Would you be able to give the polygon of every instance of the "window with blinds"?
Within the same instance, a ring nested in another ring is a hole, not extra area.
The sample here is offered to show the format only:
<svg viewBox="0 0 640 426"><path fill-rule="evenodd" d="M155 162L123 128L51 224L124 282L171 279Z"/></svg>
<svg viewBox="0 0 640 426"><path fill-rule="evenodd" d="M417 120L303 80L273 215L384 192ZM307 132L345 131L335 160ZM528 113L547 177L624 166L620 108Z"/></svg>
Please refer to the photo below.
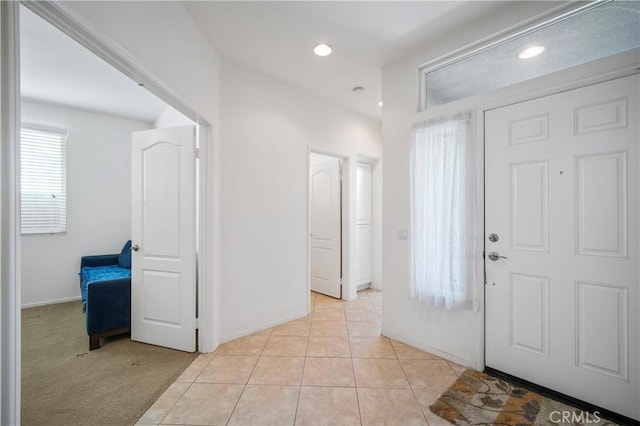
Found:
<svg viewBox="0 0 640 426"><path fill-rule="evenodd" d="M23 125L20 134L21 224L21 234L29 234L62 233L66 232L66 148L67 132L62 130L55 130Z"/></svg>

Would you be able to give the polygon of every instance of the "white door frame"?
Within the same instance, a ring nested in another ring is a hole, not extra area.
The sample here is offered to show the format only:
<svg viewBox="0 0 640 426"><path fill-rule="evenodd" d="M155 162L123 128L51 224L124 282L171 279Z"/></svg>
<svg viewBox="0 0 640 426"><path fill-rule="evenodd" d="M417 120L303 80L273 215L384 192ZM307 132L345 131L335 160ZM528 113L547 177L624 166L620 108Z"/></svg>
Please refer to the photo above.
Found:
<svg viewBox="0 0 640 426"><path fill-rule="evenodd" d="M355 202L356 180L356 166L359 161L371 164L375 173L374 177L378 176L379 181L373 181L372 188L374 192L372 196L377 198L381 203L382 197L381 179L379 167L381 163L380 158L360 153L353 153L328 151L307 147L307 154L307 242L307 282L309 293L311 288L310 271L311 260L310 217L310 182L311 164L310 157L311 153L334 157L342 160L342 261L343 283L342 299L348 301L357 299L357 288L353 276L353 259L355 259ZM373 246L374 254L380 257L382 253L381 218L381 204L380 211L374 210L373 222L374 242ZM380 263L380 270L374 274L374 281L377 277L377 285L372 287L381 290L382 271ZM311 305L309 296L308 303L309 312Z"/></svg>
<svg viewBox="0 0 640 426"><path fill-rule="evenodd" d="M479 370L484 369L485 332L484 309L484 260L482 256L484 249L484 149L485 145L484 128L484 112L493 109L601 82L637 73L640 63L638 56L640 48L613 56L530 80L475 97L463 99L418 112L414 117L413 122L431 119L465 110L473 110L475 116L473 137L476 142L477 197L478 209L477 228L479 232L477 250L477 293L478 310L474 323L474 330L477 337L475 344L475 356L473 360L466 360L468 365ZM458 362L464 363L465 359L458 359ZM441 353L445 358L448 354Z"/></svg>
<svg viewBox="0 0 640 426"><path fill-rule="evenodd" d="M485 178L484 155L486 147L485 128L485 113L491 110L555 94L588 86L638 73L640 63L628 66L628 59L634 52L626 52L569 69L582 71L583 75L575 79L566 78L568 70L564 70L529 81L523 82L513 86L509 91L518 94L506 96L487 96L492 100L484 101L477 109L476 126L478 138L478 152L479 160L477 164L478 175L483 177L479 181L478 203L481 214L482 226L481 246L479 253L483 253L486 245L485 208L485 189L484 184ZM484 369L485 365L486 331L485 310L482 316L481 325L482 329L481 336L482 360L480 368ZM484 310L485 288L484 276L486 276L485 270L488 260L483 256L480 270L483 277L481 290L478 294L478 299L483 301L482 305ZM619 61L621 65L615 65ZM640 49L635 49L637 53ZM610 63L614 64L611 68Z"/></svg>
<svg viewBox="0 0 640 426"><path fill-rule="evenodd" d="M21 360L21 304L20 269L20 240L18 231L19 217L19 195L17 190L18 174L18 145L20 122L20 113L19 24L18 16L19 4L12 2L0 2L0 38L2 59L0 74L1 81L0 90L0 128L1 132L0 149L0 182L1 186L0 211L0 235L2 239L0 249L0 271L1 277L0 312L2 316L0 347L0 383L0 424L20 424Z"/></svg>
<svg viewBox="0 0 640 426"><path fill-rule="evenodd" d="M212 126L193 109L144 67L136 62L130 55L63 4L48 0L39 2L24 1L18 2L0 2L0 46L3 60L1 69L0 140L0 183L1 187L0 210L1 250L0 272L1 282L0 313L2 317L0 343L0 424L20 424L21 398L21 321L20 240L18 232L19 212L18 182L20 110L20 55L19 6L25 6L120 71L142 85L169 105L186 116L197 124L200 166L200 186L198 194L200 198L198 231L199 236L197 282L199 318L197 322L200 352L211 352L218 341L214 300L216 274L209 259L214 250L212 231L214 224L214 208L212 191L214 155Z"/></svg>

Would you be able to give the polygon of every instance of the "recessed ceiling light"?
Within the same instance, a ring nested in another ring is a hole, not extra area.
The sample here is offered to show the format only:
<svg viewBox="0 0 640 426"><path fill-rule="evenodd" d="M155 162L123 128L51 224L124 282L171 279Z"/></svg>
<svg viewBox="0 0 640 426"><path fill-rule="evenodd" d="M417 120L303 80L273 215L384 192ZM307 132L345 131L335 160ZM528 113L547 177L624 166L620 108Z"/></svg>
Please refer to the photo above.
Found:
<svg viewBox="0 0 640 426"><path fill-rule="evenodd" d="M545 49L545 47L543 46L532 46L522 51L518 56L521 59L528 59L537 56L542 53Z"/></svg>
<svg viewBox="0 0 640 426"><path fill-rule="evenodd" d="M382 107L383 105L383 101L379 101L378 104L379 107Z"/></svg>
<svg viewBox="0 0 640 426"><path fill-rule="evenodd" d="M313 50L316 55L322 57L330 55L332 52L332 48L329 44L323 43L319 43L321 44L316 45Z"/></svg>

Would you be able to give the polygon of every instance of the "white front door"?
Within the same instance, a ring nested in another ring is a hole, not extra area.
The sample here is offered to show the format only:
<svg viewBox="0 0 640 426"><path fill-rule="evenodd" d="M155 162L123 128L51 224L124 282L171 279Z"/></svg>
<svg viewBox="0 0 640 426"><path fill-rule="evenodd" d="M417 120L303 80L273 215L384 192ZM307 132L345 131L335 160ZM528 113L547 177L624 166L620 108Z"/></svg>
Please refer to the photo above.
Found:
<svg viewBox="0 0 640 426"><path fill-rule="evenodd" d="M182 126L136 132L132 136L132 274L131 339L138 341L190 352L195 351L196 292L195 257L195 126Z"/></svg>
<svg viewBox="0 0 640 426"><path fill-rule="evenodd" d="M640 419L639 348L639 177L638 76L634 75L489 111L485 114L486 160L486 366L496 369L634 419Z"/></svg>
<svg viewBox="0 0 640 426"><path fill-rule="evenodd" d="M337 298L341 298L341 200L340 159L321 156L322 158L311 162L310 193L310 213L311 245L310 249L311 255L311 290L320 293Z"/></svg>

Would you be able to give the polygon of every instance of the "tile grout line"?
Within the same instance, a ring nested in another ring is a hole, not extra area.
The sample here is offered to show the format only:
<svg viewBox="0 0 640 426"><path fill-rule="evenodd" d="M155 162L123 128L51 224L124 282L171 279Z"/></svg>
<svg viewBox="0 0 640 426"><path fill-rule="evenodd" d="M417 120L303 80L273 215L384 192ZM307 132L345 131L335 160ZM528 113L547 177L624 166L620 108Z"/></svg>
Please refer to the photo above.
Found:
<svg viewBox="0 0 640 426"><path fill-rule="evenodd" d="M369 300L376 315L377 320L380 321L382 320L381 315L379 315L377 310L370 295L368 293Z"/></svg>
<svg viewBox="0 0 640 426"><path fill-rule="evenodd" d="M225 423L225 425L228 425L234 413L245 390L249 379L247 379L247 383L244 384L241 392L238 398L238 399L234 405L228 418ZM257 360L256 363L257 365Z"/></svg>
<svg viewBox="0 0 640 426"><path fill-rule="evenodd" d="M179 382L175 381L171 384L167 390L173 385L177 383L189 383L189 386L185 389L171 406L171 407L162 418L158 424L159 426L163 422L177 404L187 392L196 382L197 379L213 360L213 354L211 358L208 362L202 369L194 379L193 381L189 382ZM185 371L198 359L199 355L185 370ZM162 394L154 403L158 401L162 396ZM149 407L148 411L152 407ZM143 416L147 413L145 412Z"/></svg>
<svg viewBox="0 0 640 426"><path fill-rule="evenodd" d="M424 419L428 426L430 424L425 413L423 408L418 399L416 393L415 395L415 390L409 379L404 367L399 357L397 359L400 366L406 379L412 394L417 405L423 415ZM397 357L397 353L395 347L391 344L392 348L396 354L396 358Z"/></svg>
<svg viewBox="0 0 640 426"><path fill-rule="evenodd" d="M246 381L240 394L225 424L228 425L230 421L233 416L242 397L254 372L261 357L273 332L274 326L269 333L266 340L264 344L250 373L246 380ZM237 356L242 356L241 354ZM243 356L248 356L247 354Z"/></svg>
<svg viewBox="0 0 640 426"><path fill-rule="evenodd" d="M302 376L300 380L300 384L298 387L298 396L296 404L296 406L293 418L293 425L295 425L296 424L298 411L301 394L301 390ZM304 366L303 368L303 374L304 372Z"/></svg>
<svg viewBox="0 0 640 426"><path fill-rule="evenodd" d="M451 362L445 359L445 361L451 370L453 371L456 378L459 378L462 373L458 373L456 370L455 371L451 365Z"/></svg>
<svg viewBox="0 0 640 426"><path fill-rule="evenodd" d="M301 394L301 390L304 377L304 373L306 368L307 357L311 334L311 330L313 319L313 315L315 312L315 300L312 307L312 318L309 327L307 336L307 344L305 350L302 373L300 379L300 383L298 387L299 393L298 391L298 396L294 416L294 420L293 424L296 424L299 405Z"/></svg>
<svg viewBox="0 0 640 426"><path fill-rule="evenodd" d="M303 368L303 377L304 375L304 371L306 367L306 361L308 357L308 350L310 342L311 334L311 330L312 324L310 324L309 330L309 334L305 337L307 337L307 345L306 345L304 358L305 360L305 364ZM301 382L302 384L302 381Z"/></svg>
<svg viewBox="0 0 640 426"><path fill-rule="evenodd" d="M351 340L349 335L347 339L348 341L350 353L350 358L354 380L354 384L356 393L356 403L357 403L360 422L360 426L361 425L363 424L362 415L361 411L359 398L358 385L356 379L355 368L353 360L353 353L351 349Z"/></svg>
<svg viewBox="0 0 640 426"><path fill-rule="evenodd" d="M251 375L252 377L255 370L256 372L256 367L258 366L258 362L260 362L260 358L262 358L262 353L267 346L267 343L271 337L270 333L268 338L257 357L256 362L253 366L249 375L242 386L242 391L238 397L238 399L234 405L233 404L233 409L230 414L225 425L228 425L237 409L241 399L244 392L249 384L249 380L251 380ZM237 355L240 356L251 356L249 355ZM273 330L270 331L273 333Z"/></svg>
<svg viewBox="0 0 640 426"><path fill-rule="evenodd" d="M202 369L191 384L188 389L192 389L190 388L196 383L197 379L201 376L204 371L211 363L212 362L215 355L212 355L208 362L207 363ZM215 415L216 414L213 414L210 420L212 420ZM215 352L216 351L212 352L215 353ZM208 422L211 423L211 421Z"/></svg>
<svg viewBox="0 0 640 426"><path fill-rule="evenodd" d="M169 414L186 393L191 387L192 386L194 382L191 382L187 388L185 388L185 389L171 406L171 407L157 424L161 426L162 423ZM143 413L143 417L146 413L146 411L144 415ZM178 382L174 382L174 384L176 383Z"/></svg>

